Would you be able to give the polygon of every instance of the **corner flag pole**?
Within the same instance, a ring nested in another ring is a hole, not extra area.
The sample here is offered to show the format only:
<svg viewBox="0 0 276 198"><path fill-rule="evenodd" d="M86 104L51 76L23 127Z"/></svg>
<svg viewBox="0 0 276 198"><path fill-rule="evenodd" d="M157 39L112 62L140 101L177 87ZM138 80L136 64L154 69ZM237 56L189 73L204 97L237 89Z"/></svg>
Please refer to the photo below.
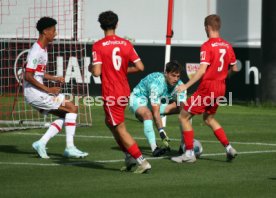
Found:
<svg viewBox="0 0 276 198"><path fill-rule="evenodd" d="M165 72L165 67L166 63L170 61L171 49L171 39L173 36L172 24L173 20L173 14L174 0L168 0L168 7L167 24L167 28L166 41L165 58L164 70ZM162 123L164 128L166 125L166 116L163 116L162 119Z"/></svg>
<svg viewBox="0 0 276 198"><path fill-rule="evenodd" d="M165 59L165 64L170 61L171 49L171 39L173 36L172 24L173 20L173 14L174 0L168 0L168 10L167 23L167 27L166 42ZM164 65L164 69L165 71L165 67Z"/></svg>

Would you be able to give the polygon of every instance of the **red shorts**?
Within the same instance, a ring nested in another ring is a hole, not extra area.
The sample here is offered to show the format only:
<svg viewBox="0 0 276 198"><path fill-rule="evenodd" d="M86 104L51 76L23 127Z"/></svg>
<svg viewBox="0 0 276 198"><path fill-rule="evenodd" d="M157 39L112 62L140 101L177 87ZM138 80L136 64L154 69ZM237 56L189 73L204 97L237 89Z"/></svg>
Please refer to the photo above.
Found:
<svg viewBox="0 0 276 198"><path fill-rule="evenodd" d="M127 105L120 105L115 103L115 100L113 104L111 103L113 102L108 102L104 101L104 109L106 118L105 118L107 123L111 126L115 126L120 124L120 123L124 122L124 112Z"/></svg>
<svg viewBox="0 0 276 198"><path fill-rule="evenodd" d="M203 114L201 113L215 114L219 105L218 104L216 99L220 97L225 95L225 85L224 81L205 81L200 84L200 85L197 91L186 101L184 106L184 110L191 113L192 114Z"/></svg>

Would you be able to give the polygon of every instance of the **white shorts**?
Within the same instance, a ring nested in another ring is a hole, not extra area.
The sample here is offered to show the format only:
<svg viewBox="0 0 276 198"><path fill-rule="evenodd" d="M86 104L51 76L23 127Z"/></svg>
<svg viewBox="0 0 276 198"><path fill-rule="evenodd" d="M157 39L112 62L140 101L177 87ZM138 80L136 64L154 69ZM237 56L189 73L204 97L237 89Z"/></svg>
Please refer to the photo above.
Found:
<svg viewBox="0 0 276 198"><path fill-rule="evenodd" d="M41 93L34 96L29 95L25 95L25 99L27 103L28 103L33 107L39 110L45 110L41 113L47 114L50 110L54 110L59 108L63 102L65 98L66 97L62 94L59 94L56 96L41 92Z"/></svg>

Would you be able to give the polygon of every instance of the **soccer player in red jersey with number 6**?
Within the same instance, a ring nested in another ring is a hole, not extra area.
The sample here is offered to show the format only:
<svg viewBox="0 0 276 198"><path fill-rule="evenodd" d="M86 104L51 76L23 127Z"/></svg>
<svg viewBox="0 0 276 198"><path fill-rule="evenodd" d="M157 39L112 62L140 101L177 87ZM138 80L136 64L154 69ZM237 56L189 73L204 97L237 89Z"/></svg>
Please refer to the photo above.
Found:
<svg viewBox="0 0 276 198"><path fill-rule="evenodd" d="M91 71L94 76L101 76L102 84L102 94L104 105L104 109L106 117L106 124L111 131L117 143L121 149L126 154L125 165L121 170L125 170L130 171L132 167L138 163L138 166L134 173L144 173L151 169L151 166L147 160L143 158L142 154L137 144L127 130L124 121L124 111L128 103L128 98L130 94L130 89L127 77L127 73L131 73L145 70L144 69L144 65L135 51L132 45L128 40L118 37L115 33L115 29L117 28L118 18L117 14L111 11L107 11L100 14L98 20L102 29L103 29L105 36L104 38L94 43L92 51L93 59L93 63L89 67L89 71ZM129 63L133 63L134 67L129 67Z"/></svg>
<svg viewBox="0 0 276 198"><path fill-rule="evenodd" d="M227 157L228 160L232 160L237 154L236 150L230 145L223 128L214 117L218 107L219 100L223 99L225 94L226 88L225 80L230 73L238 71L235 54L231 45L220 37L220 31L221 21L219 15L208 15L205 19L204 25L207 36L210 39L201 46L200 57L200 67L196 74L185 84L183 84L176 88L178 92L186 90L199 80L201 79L200 85L194 94L189 98L181 111L179 118L182 129L182 135L186 146L186 150L184 154L180 156L171 158L171 160L179 163L186 162L195 162L196 160L193 149L194 132L190 120L194 115L203 114L203 119L207 126L211 128L217 138L225 148Z"/></svg>

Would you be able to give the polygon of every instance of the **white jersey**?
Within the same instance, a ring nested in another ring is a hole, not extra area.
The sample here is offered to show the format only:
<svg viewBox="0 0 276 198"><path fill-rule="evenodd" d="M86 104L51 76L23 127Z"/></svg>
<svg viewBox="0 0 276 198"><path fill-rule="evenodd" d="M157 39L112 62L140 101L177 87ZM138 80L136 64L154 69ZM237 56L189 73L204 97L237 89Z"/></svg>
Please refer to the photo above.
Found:
<svg viewBox="0 0 276 198"><path fill-rule="evenodd" d="M53 109L58 109L64 99L64 95L63 94L59 94L58 96L51 95L39 89L27 81L24 81L24 95L26 102L30 104L34 107L38 109L50 110ZM25 70L26 72L30 72L34 73L34 78L43 85L43 80L48 60L48 55L47 50L42 48L39 42L35 42L37 43L34 43L28 54L27 60L27 64Z"/></svg>
<svg viewBox="0 0 276 198"><path fill-rule="evenodd" d="M48 55L47 50L42 48L40 44L37 42L35 43L34 43L28 54L27 61L27 63L25 71L34 73L34 78L43 85L43 80L47 63L48 61ZM36 96L41 94L42 93L46 93L41 90L37 88L30 83L26 81L24 81L24 94L28 102L32 100L29 96Z"/></svg>

